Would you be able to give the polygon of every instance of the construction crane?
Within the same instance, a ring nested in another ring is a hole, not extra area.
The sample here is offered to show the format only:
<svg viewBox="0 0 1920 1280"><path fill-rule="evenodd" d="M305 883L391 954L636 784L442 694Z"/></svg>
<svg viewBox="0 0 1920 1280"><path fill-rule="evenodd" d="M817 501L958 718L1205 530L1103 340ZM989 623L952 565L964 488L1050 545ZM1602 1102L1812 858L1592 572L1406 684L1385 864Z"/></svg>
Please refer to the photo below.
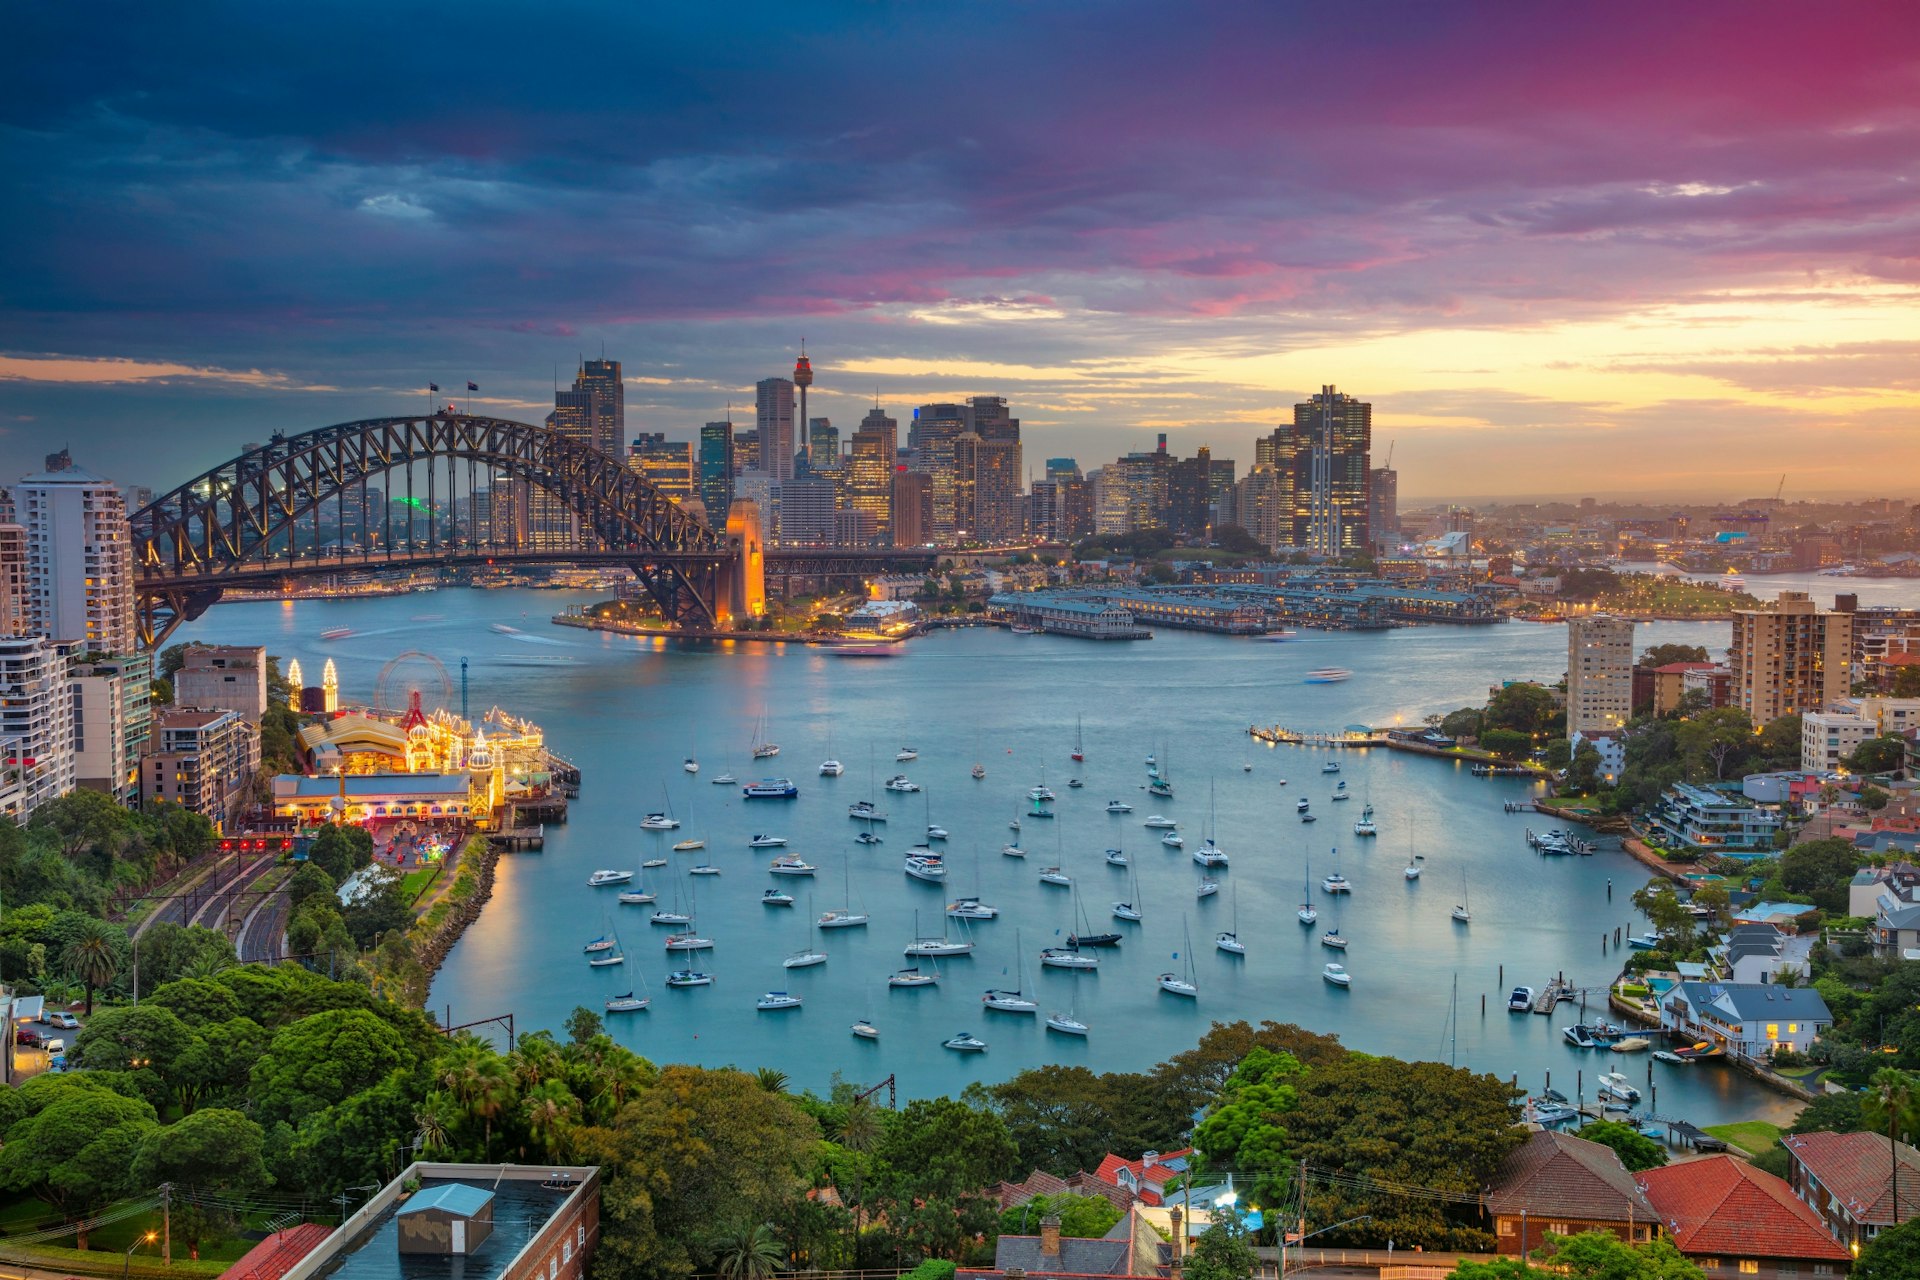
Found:
<svg viewBox="0 0 1920 1280"><path fill-rule="evenodd" d="M1777 487L1774 502L1776 507L1780 504L1787 476L1784 472Z"/></svg>
<svg viewBox="0 0 1920 1280"><path fill-rule="evenodd" d="M1382 470L1391 470L1393 453L1398 440L1390 440L1389 449Z"/></svg>

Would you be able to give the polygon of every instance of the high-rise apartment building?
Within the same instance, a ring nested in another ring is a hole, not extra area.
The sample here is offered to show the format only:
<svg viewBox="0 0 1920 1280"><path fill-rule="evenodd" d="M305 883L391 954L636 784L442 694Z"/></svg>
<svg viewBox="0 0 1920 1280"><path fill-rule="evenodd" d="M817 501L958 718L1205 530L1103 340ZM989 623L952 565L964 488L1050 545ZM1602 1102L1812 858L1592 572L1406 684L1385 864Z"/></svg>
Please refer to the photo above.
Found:
<svg viewBox="0 0 1920 1280"><path fill-rule="evenodd" d="M209 819L219 828L245 800L249 784L260 764L260 737L258 724L230 709L164 708L155 717L153 749L140 763L140 797L143 801L176 803Z"/></svg>
<svg viewBox="0 0 1920 1280"><path fill-rule="evenodd" d="M1010 415L1006 398L997 396L975 396L970 398L967 408L967 419L970 429L987 441L1018 441L1020 437L1020 420Z"/></svg>
<svg viewBox="0 0 1920 1280"><path fill-rule="evenodd" d="M667 496L677 501L683 501L696 495L696 475L693 444L689 442L669 441L663 433L642 432L636 435L629 446L628 463L630 468Z"/></svg>
<svg viewBox="0 0 1920 1280"><path fill-rule="evenodd" d="M106 793L122 803L132 803L138 796L140 758L146 747L152 726L151 659L145 655L86 660L75 645L62 645L70 660L68 686L73 705L71 723L75 781L78 786Z"/></svg>
<svg viewBox="0 0 1920 1280"><path fill-rule="evenodd" d="M807 454L809 467L816 472L838 471L842 463L838 429L833 426L829 417L808 418L807 439Z"/></svg>
<svg viewBox="0 0 1920 1280"><path fill-rule="evenodd" d="M1743 708L1757 726L1787 714L1820 711L1851 693L1852 613L1820 611L1805 592L1782 591L1773 605L1756 609L1735 609L1729 664L1732 670L1731 704Z"/></svg>
<svg viewBox="0 0 1920 1280"><path fill-rule="evenodd" d="M1634 622L1607 615L1574 616L1568 620L1567 725L1569 734L1611 734L1623 729L1631 717L1634 656Z"/></svg>
<svg viewBox="0 0 1920 1280"><path fill-rule="evenodd" d="M23 526L12 523L0 523L0 637L15 637L31 634L31 581L29 568L27 531Z"/></svg>
<svg viewBox="0 0 1920 1280"><path fill-rule="evenodd" d="M749 428L737 432L735 436L734 451L735 468L734 473L736 479L748 473L760 471L761 450L760 445L761 437L758 430Z"/></svg>
<svg viewBox="0 0 1920 1280"><path fill-rule="evenodd" d="M1162 526L1165 521L1171 456L1166 453L1164 435L1155 451L1131 453L1101 468L1097 474L1094 517L1095 532L1104 535L1122 534Z"/></svg>
<svg viewBox="0 0 1920 1280"><path fill-rule="evenodd" d="M130 655L138 649L131 540L124 501L118 488L95 474L73 465L64 452L49 458L50 470L22 479L12 490L20 523L26 529L27 630L53 641L75 642L87 653Z"/></svg>
<svg viewBox="0 0 1920 1280"><path fill-rule="evenodd" d="M896 468L893 478L891 509L893 545L897 547L919 547L928 545L934 541L932 477L924 472Z"/></svg>
<svg viewBox="0 0 1920 1280"><path fill-rule="evenodd" d="M555 409L546 417L546 427L565 439L618 458L626 435L624 419L624 388L620 361L601 360L583 361L570 389L555 391ZM536 486L527 493L527 544L538 550L554 550L575 544L579 518L565 503Z"/></svg>
<svg viewBox="0 0 1920 1280"><path fill-rule="evenodd" d="M716 528L722 525L730 509L734 493L735 457L735 436L731 421L708 422L701 428L698 461L698 480L700 496L711 524Z"/></svg>
<svg viewBox="0 0 1920 1280"><path fill-rule="evenodd" d="M929 477L932 508L931 541L945 545L953 540L956 527L954 453L954 442L968 428L970 409L966 406L950 403L937 403L916 407L909 430L908 445L912 455L912 469Z"/></svg>
<svg viewBox="0 0 1920 1280"><path fill-rule="evenodd" d="M1021 505L1021 445L1017 438L985 439L975 431L962 432L954 441L954 469L955 537L992 546L1003 546L1018 542L1024 533Z"/></svg>
<svg viewBox="0 0 1920 1280"><path fill-rule="evenodd" d="M52 644L37 636L0 639L0 768L20 772L19 819L24 819L40 806L73 790L76 776L72 726L74 699L67 672L67 660Z"/></svg>
<svg viewBox="0 0 1920 1280"><path fill-rule="evenodd" d="M232 710L256 722L264 715L268 705L267 654L262 646L218 646L194 644L187 648L174 679L174 705L209 710Z"/></svg>
<svg viewBox="0 0 1920 1280"><path fill-rule="evenodd" d="M768 378L756 383L757 468L778 483L793 477L795 445L795 382L780 378Z"/></svg>
<svg viewBox="0 0 1920 1280"><path fill-rule="evenodd" d="M1293 534L1291 492L1291 474L1278 469L1271 460L1273 453L1271 440L1258 442L1256 456L1265 455L1238 484L1235 502L1237 523L1253 538L1271 550L1291 545Z"/></svg>
<svg viewBox="0 0 1920 1280"><path fill-rule="evenodd" d="M851 452L843 480L843 507L865 513L872 519L872 538L882 545L891 544L893 531L892 512L894 461L897 448L897 422L876 405L866 416L851 437Z"/></svg>
<svg viewBox="0 0 1920 1280"><path fill-rule="evenodd" d="M1190 538L1209 534L1215 522L1215 511L1224 501L1231 507L1234 481L1234 463L1230 460L1212 458L1210 447L1200 446L1194 458L1169 462L1166 466L1166 507L1164 525L1176 533Z"/></svg>
<svg viewBox="0 0 1920 1280"><path fill-rule="evenodd" d="M1295 466L1303 459L1307 466L1305 486L1296 485L1296 498L1305 497L1303 524L1301 545L1314 554L1333 557L1365 553L1369 550L1368 511L1369 454L1371 437L1371 404L1341 393L1330 384L1308 400L1295 406L1293 428Z"/></svg>
<svg viewBox="0 0 1920 1280"><path fill-rule="evenodd" d="M1390 468L1372 468L1369 474L1369 510L1368 514L1369 536L1376 554L1388 553L1396 549L1399 538L1399 523L1397 509L1397 471Z"/></svg>

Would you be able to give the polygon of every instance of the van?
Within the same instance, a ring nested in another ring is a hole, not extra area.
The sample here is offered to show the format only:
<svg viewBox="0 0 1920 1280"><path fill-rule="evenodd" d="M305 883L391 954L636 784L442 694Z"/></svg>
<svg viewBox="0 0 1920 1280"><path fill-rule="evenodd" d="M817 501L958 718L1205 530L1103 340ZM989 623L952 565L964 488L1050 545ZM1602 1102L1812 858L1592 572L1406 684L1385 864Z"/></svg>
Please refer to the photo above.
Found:
<svg viewBox="0 0 1920 1280"><path fill-rule="evenodd" d="M49 1037L44 1039L42 1047L49 1055L59 1055L64 1054L66 1046L62 1037Z"/></svg>

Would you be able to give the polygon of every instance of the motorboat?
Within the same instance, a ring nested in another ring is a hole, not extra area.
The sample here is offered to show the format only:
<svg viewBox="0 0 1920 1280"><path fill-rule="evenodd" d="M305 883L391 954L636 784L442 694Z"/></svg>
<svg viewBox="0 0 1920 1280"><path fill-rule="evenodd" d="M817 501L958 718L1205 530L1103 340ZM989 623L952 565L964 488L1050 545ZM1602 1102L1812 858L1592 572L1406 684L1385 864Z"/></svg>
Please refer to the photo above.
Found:
<svg viewBox="0 0 1920 1280"><path fill-rule="evenodd" d="M723 773L710 779L711 785L733 785L737 783L738 779L728 771Z"/></svg>
<svg viewBox="0 0 1920 1280"><path fill-rule="evenodd" d="M1317 822L1317 816L1309 812L1302 812L1300 816L1303 823L1310 823Z"/></svg>
<svg viewBox="0 0 1920 1280"><path fill-rule="evenodd" d="M854 912L848 909L830 909L822 913L816 922L816 926L821 929L837 929L867 926L870 918L866 913Z"/></svg>
<svg viewBox="0 0 1920 1280"><path fill-rule="evenodd" d="M930 882L942 882L946 878L947 868L939 855L924 854L909 856L906 860L903 867L905 874L913 878Z"/></svg>
<svg viewBox="0 0 1920 1280"><path fill-rule="evenodd" d="M782 855L769 864L769 873L774 875L797 876L813 876L817 869L813 864L809 864L797 855Z"/></svg>
<svg viewBox="0 0 1920 1280"><path fill-rule="evenodd" d="M1348 669L1333 667L1326 667L1312 670L1307 673L1304 679L1304 683L1325 684L1342 682L1350 679L1353 673Z"/></svg>
<svg viewBox="0 0 1920 1280"><path fill-rule="evenodd" d="M677 829L680 825L679 821L666 814L657 812L647 814L638 825L644 830L661 831L667 831Z"/></svg>
<svg viewBox="0 0 1920 1280"><path fill-rule="evenodd" d="M827 759L820 764L818 772L820 776L835 777L843 775L845 771L844 765L836 759Z"/></svg>
<svg viewBox="0 0 1920 1280"><path fill-rule="evenodd" d="M324 629L319 634L319 638L323 640L333 640L343 638L352 634L352 628L342 626Z"/></svg>
<svg viewBox="0 0 1920 1280"><path fill-rule="evenodd" d="M689 969L682 969L671 972L666 980L666 985L670 987L683 988L712 985L713 977L706 973Z"/></svg>
<svg viewBox="0 0 1920 1280"><path fill-rule="evenodd" d="M1083 780L1076 778L1069 778L1067 785L1070 789L1081 789L1085 786Z"/></svg>
<svg viewBox="0 0 1920 1280"><path fill-rule="evenodd" d="M1184 846L1184 838L1176 832L1169 832L1161 838L1161 843L1165 846L1173 848L1179 848Z"/></svg>
<svg viewBox="0 0 1920 1280"><path fill-rule="evenodd" d="M721 868L714 864L702 862L688 869L688 874L692 876L720 876Z"/></svg>
<svg viewBox="0 0 1920 1280"><path fill-rule="evenodd" d="M826 952L809 948L790 954L783 962L783 969L796 969L816 966L826 963L828 957Z"/></svg>
<svg viewBox="0 0 1920 1280"><path fill-rule="evenodd" d="M977 897L962 897L949 904L946 909L947 918L970 920L995 920L999 914L999 908L981 902Z"/></svg>
<svg viewBox="0 0 1920 1280"><path fill-rule="evenodd" d="M1321 770L1322 774L1336 774L1340 772L1341 766L1336 760L1329 760L1323 763Z"/></svg>
<svg viewBox="0 0 1920 1280"><path fill-rule="evenodd" d="M897 793L916 793L922 790L919 784L914 783L905 775L895 775L884 783L885 790Z"/></svg>
<svg viewBox="0 0 1920 1280"><path fill-rule="evenodd" d="M917 749L910 747L903 747L897 751L895 758L897 762L907 762L916 760L920 757Z"/></svg>
<svg viewBox="0 0 1920 1280"><path fill-rule="evenodd" d="M1550 1128L1576 1119L1579 1114L1575 1108L1568 1104L1537 1099L1530 1102L1527 1107L1527 1113L1533 1122L1545 1128Z"/></svg>
<svg viewBox="0 0 1920 1280"><path fill-rule="evenodd" d="M1310 802L1308 798L1303 797L1296 802L1296 812L1304 814L1308 812L1310 808Z"/></svg>
<svg viewBox="0 0 1920 1280"><path fill-rule="evenodd" d="M1689 1047L1675 1050L1674 1053L1684 1061L1691 1062L1704 1059L1725 1057L1725 1048L1710 1041L1700 1041Z"/></svg>
<svg viewBox="0 0 1920 1280"><path fill-rule="evenodd" d="M864 845L876 845L883 842L883 837L870 831L862 831L855 836L855 842Z"/></svg>
<svg viewBox="0 0 1920 1280"><path fill-rule="evenodd" d="M1191 853L1192 860L1197 864L1205 867L1228 866L1230 861L1228 854L1209 839Z"/></svg>
<svg viewBox="0 0 1920 1280"><path fill-rule="evenodd" d="M583 953L590 955L610 951L614 948L615 944L614 940L606 935L602 935L590 941L583 946Z"/></svg>
<svg viewBox="0 0 1920 1280"><path fill-rule="evenodd" d="M601 887L629 883L634 877L634 873L630 871L611 869L599 869L590 875L587 882L590 887Z"/></svg>
<svg viewBox="0 0 1920 1280"><path fill-rule="evenodd" d="M1046 967L1080 970L1091 970L1098 968L1098 960L1096 956L1082 954L1078 949L1067 947L1047 947L1040 952L1040 963Z"/></svg>
<svg viewBox="0 0 1920 1280"><path fill-rule="evenodd" d="M1128 856L1122 849L1115 848L1104 851L1104 860L1108 865L1125 866L1131 865Z"/></svg>
<svg viewBox="0 0 1920 1280"><path fill-rule="evenodd" d="M1627 1036L1617 1041L1610 1046L1612 1053L1630 1053L1648 1050L1651 1046L1651 1042L1648 1038L1640 1036Z"/></svg>
<svg viewBox="0 0 1920 1280"><path fill-rule="evenodd" d="M1344 790L1336 790L1331 796L1331 800L1335 802L1349 801L1352 797L1352 793Z"/></svg>
<svg viewBox="0 0 1920 1280"><path fill-rule="evenodd" d="M1578 1048L1588 1049L1598 1047L1598 1042L1593 1039L1586 1025L1576 1023L1563 1028L1563 1038L1570 1044Z"/></svg>
<svg viewBox="0 0 1920 1280"><path fill-rule="evenodd" d="M968 1053L984 1052L988 1047L987 1043L967 1032L961 1032L943 1041L943 1047L959 1052Z"/></svg>
<svg viewBox="0 0 1920 1280"><path fill-rule="evenodd" d="M908 966L895 971L888 978L889 988L917 988L937 985L938 975L929 971L924 973L916 966Z"/></svg>
<svg viewBox="0 0 1920 1280"><path fill-rule="evenodd" d="M1118 814L1130 813L1134 810L1132 805L1116 799L1108 802L1105 808L1107 812Z"/></svg>
<svg viewBox="0 0 1920 1280"><path fill-rule="evenodd" d="M1332 949L1344 951L1348 945L1348 939L1342 935L1337 926L1322 933L1320 940L1322 946Z"/></svg>
<svg viewBox="0 0 1920 1280"><path fill-rule="evenodd" d="M1071 1012L1064 1014L1056 1012L1049 1014L1045 1020L1045 1025L1048 1030L1070 1035L1085 1036L1090 1032L1087 1024L1079 1021L1072 1016Z"/></svg>
<svg viewBox="0 0 1920 1280"><path fill-rule="evenodd" d="M743 796L747 799L795 799L800 795L797 786L786 778L772 778L743 786Z"/></svg>
<svg viewBox="0 0 1920 1280"><path fill-rule="evenodd" d="M684 760L683 765L683 770L687 773L696 775L699 771L699 765L696 759L689 757Z"/></svg>
<svg viewBox="0 0 1920 1280"><path fill-rule="evenodd" d="M795 901L792 895L777 889L768 889L763 892L762 902L763 906L774 907L792 907Z"/></svg>
<svg viewBox="0 0 1920 1280"><path fill-rule="evenodd" d="M692 951L712 949L714 945L712 938L704 937L689 929L689 930L668 935L665 942L665 949L669 951Z"/></svg>
<svg viewBox="0 0 1920 1280"><path fill-rule="evenodd" d="M850 1028L851 1034L855 1037L870 1040L878 1040L880 1031L868 1021L862 1020L853 1023Z"/></svg>
<svg viewBox="0 0 1920 1280"><path fill-rule="evenodd" d="M1061 866L1048 866L1042 868L1039 874L1039 878L1042 883L1062 887L1067 887L1071 885L1071 879Z"/></svg>
<svg viewBox="0 0 1920 1280"><path fill-rule="evenodd" d="M1178 825L1177 821L1160 815L1152 815L1143 820L1143 826L1148 828L1169 830L1176 829Z"/></svg>
<svg viewBox="0 0 1920 1280"><path fill-rule="evenodd" d="M1329 874L1323 878L1321 886L1324 892L1335 895L1351 892L1351 884L1342 874L1335 872Z"/></svg>
<svg viewBox="0 0 1920 1280"><path fill-rule="evenodd" d="M860 800L849 806L848 816L853 819L871 822L884 822L888 819L886 813L877 809L871 801Z"/></svg>
<svg viewBox="0 0 1920 1280"><path fill-rule="evenodd" d="M765 848L784 847L788 842L786 838L782 836L765 834L754 834L748 843L751 848Z"/></svg>
<svg viewBox="0 0 1920 1280"><path fill-rule="evenodd" d="M1202 899L1216 895L1220 887L1218 883L1210 878L1205 878L1200 881L1196 887L1196 898Z"/></svg>
<svg viewBox="0 0 1920 1280"><path fill-rule="evenodd" d="M758 1011L782 1011L802 1007L802 998L783 991L769 991L756 999L755 1006Z"/></svg>
<svg viewBox="0 0 1920 1280"><path fill-rule="evenodd" d="M674 925L682 925L691 923L692 917L690 913L677 911L657 910L650 918L650 924L663 926Z"/></svg>
<svg viewBox="0 0 1920 1280"><path fill-rule="evenodd" d="M1602 1074L1597 1077L1596 1082L1599 1092L1605 1096L1629 1104L1634 1104L1640 1102L1641 1094L1638 1088L1631 1084L1623 1074L1615 1072Z"/></svg>
<svg viewBox="0 0 1920 1280"><path fill-rule="evenodd" d="M656 857L644 860L641 865L643 869L655 869L668 865L668 860L665 858Z"/></svg>
<svg viewBox="0 0 1920 1280"><path fill-rule="evenodd" d="M608 999L604 1005L606 1012L613 1013L638 1012L646 1009L650 1003L650 999L643 997L636 997L633 991Z"/></svg>
<svg viewBox="0 0 1920 1280"><path fill-rule="evenodd" d="M1341 987L1349 987L1351 980L1350 976L1340 963L1329 963L1323 967L1322 976L1327 983Z"/></svg>
<svg viewBox="0 0 1920 1280"><path fill-rule="evenodd" d="M1517 1012L1521 1013L1530 1012L1535 995L1534 989L1529 986L1522 985L1516 987L1511 991L1507 1006L1510 1012Z"/></svg>
<svg viewBox="0 0 1920 1280"><path fill-rule="evenodd" d="M1001 852L1004 856L1024 859L1027 853L1017 841L1003 845Z"/></svg>
<svg viewBox="0 0 1920 1280"><path fill-rule="evenodd" d="M936 824L928 824L926 831L927 840L938 840L943 841L948 839L950 833L944 828Z"/></svg>
<svg viewBox="0 0 1920 1280"><path fill-rule="evenodd" d="M1653 1059L1673 1065L1689 1065L1692 1060L1677 1053L1665 1050L1654 1050L1651 1055Z"/></svg>
<svg viewBox="0 0 1920 1280"><path fill-rule="evenodd" d="M1348 783L1343 779L1335 783L1335 788L1336 792L1347 792Z"/></svg>
<svg viewBox="0 0 1920 1280"><path fill-rule="evenodd" d="M1644 934L1630 937L1626 940L1628 947L1633 950L1655 950L1661 945L1661 936L1656 932L1649 932Z"/></svg>
<svg viewBox="0 0 1920 1280"><path fill-rule="evenodd" d="M674 852L690 852L705 849L706 841L702 838L695 837L675 842L671 847Z"/></svg>
<svg viewBox="0 0 1920 1280"><path fill-rule="evenodd" d="M1130 902L1114 902L1111 908L1112 915L1117 918L1137 923L1142 920L1142 914L1139 908Z"/></svg>

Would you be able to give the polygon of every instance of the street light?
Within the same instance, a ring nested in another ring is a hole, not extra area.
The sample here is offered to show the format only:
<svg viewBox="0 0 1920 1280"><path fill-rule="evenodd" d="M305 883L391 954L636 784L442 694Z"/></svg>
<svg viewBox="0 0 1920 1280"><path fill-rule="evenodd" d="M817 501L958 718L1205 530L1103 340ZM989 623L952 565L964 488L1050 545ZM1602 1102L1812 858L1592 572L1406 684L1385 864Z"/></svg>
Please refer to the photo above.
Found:
<svg viewBox="0 0 1920 1280"><path fill-rule="evenodd" d="M130 1267L131 1253L144 1244L152 1244L157 1238L157 1232L150 1230L142 1236L136 1238L123 1255L123 1280L126 1280Z"/></svg>

